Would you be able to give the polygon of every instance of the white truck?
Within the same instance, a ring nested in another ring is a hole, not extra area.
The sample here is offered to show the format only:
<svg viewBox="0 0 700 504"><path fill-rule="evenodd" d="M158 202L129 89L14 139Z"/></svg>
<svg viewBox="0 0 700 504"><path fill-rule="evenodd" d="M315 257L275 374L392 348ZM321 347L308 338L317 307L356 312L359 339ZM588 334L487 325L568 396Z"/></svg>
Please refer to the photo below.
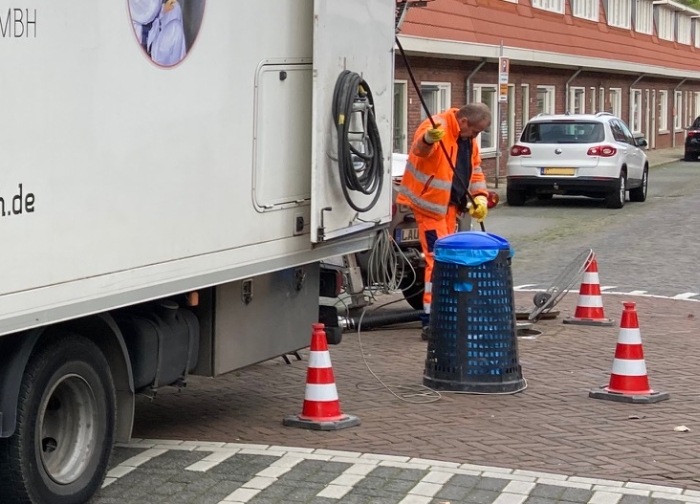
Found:
<svg viewBox="0 0 700 504"><path fill-rule="evenodd" d="M131 436L135 393L183 383L189 373L213 377L307 347L312 323L319 318L319 295L324 291L321 264L325 259L368 250L391 219L390 152L395 21L395 0L69 0L0 1L0 90L2 97L0 192L0 501L4 504L82 504L100 489L114 442L126 442Z"/></svg>

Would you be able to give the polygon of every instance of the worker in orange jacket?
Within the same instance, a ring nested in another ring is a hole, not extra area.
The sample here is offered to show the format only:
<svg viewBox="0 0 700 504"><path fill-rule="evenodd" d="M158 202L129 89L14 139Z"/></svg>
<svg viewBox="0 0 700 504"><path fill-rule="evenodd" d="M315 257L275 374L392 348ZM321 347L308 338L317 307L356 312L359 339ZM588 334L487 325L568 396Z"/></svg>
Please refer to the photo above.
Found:
<svg viewBox="0 0 700 504"><path fill-rule="evenodd" d="M436 240L455 232L457 227L457 217L466 209L470 216L483 223L488 211L488 193L485 177L482 170L478 144L476 136L491 125L491 111L484 103L471 103L459 108L452 108L432 117L436 127L427 118L420 124L415 133L400 186L398 190L397 204L409 206L414 213L418 227L422 251L425 257L425 285L423 298L422 339L427 340L429 336L429 320L432 289L432 273L434 262L433 248ZM441 140L452 160L457 176L453 172L449 162L439 144ZM467 198L467 189L475 199L475 206Z"/></svg>

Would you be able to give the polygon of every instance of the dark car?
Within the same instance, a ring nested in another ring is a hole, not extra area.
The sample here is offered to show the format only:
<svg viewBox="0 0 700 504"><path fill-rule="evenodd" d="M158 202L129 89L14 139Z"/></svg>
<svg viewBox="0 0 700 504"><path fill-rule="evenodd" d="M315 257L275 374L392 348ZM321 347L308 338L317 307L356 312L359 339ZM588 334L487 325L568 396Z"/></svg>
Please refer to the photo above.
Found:
<svg viewBox="0 0 700 504"><path fill-rule="evenodd" d="M685 144L684 158L686 161L697 160L700 155L700 115L694 121L687 129Z"/></svg>

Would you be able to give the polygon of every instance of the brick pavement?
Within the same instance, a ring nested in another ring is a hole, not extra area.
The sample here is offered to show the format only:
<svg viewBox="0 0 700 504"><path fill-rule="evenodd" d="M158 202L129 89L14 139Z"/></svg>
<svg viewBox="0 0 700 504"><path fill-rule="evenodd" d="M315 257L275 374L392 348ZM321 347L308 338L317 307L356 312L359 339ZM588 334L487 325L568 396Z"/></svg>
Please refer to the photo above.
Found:
<svg viewBox="0 0 700 504"><path fill-rule="evenodd" d="M653 405L618 404L588 398L588 390L608 381L619 328L597 328L563 325L560 318L535 325L543 333L534 339L519 339L520 359L529 388L520 394L503 396L443 394L439 401L425 404L411 404L401 401L380 387L364 366L356 334L345 334L343 343L330 349L343 411L360 416L361 426L337 432L317 432L283 427L281 421L287 414L300 412L303 399L306 369L306 360L288 365L278 359L215 379L193 377L186 389L162 391L154 401L138 398L135 437L226 442L244 442L360 451L540 471L585 477L657 483L700 489L700 460L697 455L700 410L697 333L700 303L652 298L636 298L651 387L671 393L671 400ZM426 347L415 324L403 328L362 333L361 340L369 366L400 395L399 385L421 386ZM619 321L623 298L604 294L606 314ZM558 305L564 317L575 307L577 296L572 292ZM517 305L531 305L532 293L517 292ZM690 432L673 431L679 425L690 427Z"/></svg>

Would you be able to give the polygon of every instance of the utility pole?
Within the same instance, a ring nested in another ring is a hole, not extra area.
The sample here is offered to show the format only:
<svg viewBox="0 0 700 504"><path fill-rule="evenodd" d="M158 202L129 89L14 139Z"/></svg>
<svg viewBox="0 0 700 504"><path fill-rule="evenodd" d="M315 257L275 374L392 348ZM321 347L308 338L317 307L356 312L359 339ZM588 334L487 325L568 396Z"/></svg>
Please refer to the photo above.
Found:
<svg viewBox="0 0 700 504"><path fill-rule="evenodd" d="M507 121L503 121L503 110L502 103L507 103L508 97L509 69L509 59L503 57L503 40L501 40L499 50L499 56L498 63L499 67L498 72L499 77L498 82L497 121L497 123L492 130L496 136L496 161L495 188L499 188L500 168L500 162L502 146L503 142L502 137L507 138Z"/></svg>

